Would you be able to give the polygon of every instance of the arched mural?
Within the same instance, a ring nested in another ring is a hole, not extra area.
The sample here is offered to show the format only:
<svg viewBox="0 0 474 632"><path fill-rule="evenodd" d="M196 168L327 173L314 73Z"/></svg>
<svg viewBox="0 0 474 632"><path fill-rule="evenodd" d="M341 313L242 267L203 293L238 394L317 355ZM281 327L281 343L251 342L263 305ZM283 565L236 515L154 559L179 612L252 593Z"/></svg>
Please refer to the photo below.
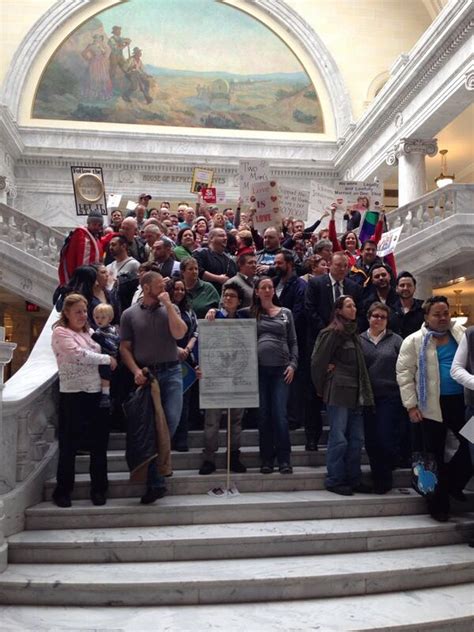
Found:
<svg viewBox="0 0 474 632"><path fill-rule="evenodd" d="M213 0L130 0L100 13L85 22L66 39L51 58L39 83L32 111L33 118L204 128L322 133L324 129L321 106L316 90L301 63L281 39L257 20L234 8Z"/></svg>

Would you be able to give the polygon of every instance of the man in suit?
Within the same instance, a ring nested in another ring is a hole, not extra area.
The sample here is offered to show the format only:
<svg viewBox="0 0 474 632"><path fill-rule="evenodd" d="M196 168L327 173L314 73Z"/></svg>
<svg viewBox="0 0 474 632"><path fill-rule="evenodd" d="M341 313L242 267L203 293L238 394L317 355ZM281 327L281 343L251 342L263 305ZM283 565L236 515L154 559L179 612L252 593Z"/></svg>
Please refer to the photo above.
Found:
<svg viewBox="0 0 474 632"><path fill-rule="evenodd" d="M309 278L305 296L305 305L308 336L305 360L310 361L315 341L320 331L330 323L334 302L340 295L351 295L359 308L362 290L358 284L346 278L349 268L347 256L342 252L336 252L332 257L328 274ZM322 430L322 423L321 414L322 400L317 396L310 377L307 380L305 392L307 400L305 420L306 450L316 450ZM307 366L306 374L310 376L311 372Z"/></svg>

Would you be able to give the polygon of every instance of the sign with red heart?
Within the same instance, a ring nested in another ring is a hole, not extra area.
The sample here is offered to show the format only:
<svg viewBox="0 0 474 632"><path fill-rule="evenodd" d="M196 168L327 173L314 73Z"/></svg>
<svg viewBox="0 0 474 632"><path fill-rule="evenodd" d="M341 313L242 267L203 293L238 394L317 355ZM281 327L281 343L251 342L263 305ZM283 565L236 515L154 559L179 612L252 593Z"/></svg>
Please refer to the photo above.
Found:
<svg viewBox="0 0 474 632"><path fill-rule="evenodd" d="M281 230L282 220L279 203L279 197L277 193L277 182L268 181L254 182L252 185L252 190L250 198L252 206L256 209L253 219L254 226L262 235L267 227L276 227Z"/></svg>

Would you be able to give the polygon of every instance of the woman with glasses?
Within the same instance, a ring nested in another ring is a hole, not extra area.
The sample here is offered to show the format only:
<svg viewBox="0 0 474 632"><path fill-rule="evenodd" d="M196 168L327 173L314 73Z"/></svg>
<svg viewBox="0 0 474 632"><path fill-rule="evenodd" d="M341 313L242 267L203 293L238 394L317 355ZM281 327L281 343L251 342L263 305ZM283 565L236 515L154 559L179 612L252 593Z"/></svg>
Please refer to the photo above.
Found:
<svg viewBox="0 0 474 632"><path fill-rule="evenodd" d="M365 445L369 458L375 494L384 494L392 489L392 470L396 468L401 424L405 415L396 378L396 363L403 339L387 328L390 311L386 305L380 302L373 302L367 313L369 328L360 337L365 360L374 396L375 406L364 410Z"/></svg>
<svg viewBox="0 0 474 632"><path fill-rule="evenodd" d="M364 440L362 406L373 406L373 394L362 350L356 322L357 310L353 298L344 294L335 300L332 320L328 326L320 332L315 344L311 360L312 379L317 393L326 404L329 423L329 431L327 451L327 466L326 489L336 494L350 496L355 492L362 493L372 490L361 482L361 454Z"/></svg>
<svg viewBox="0 0 474 632"><path fill-rule="evenodd" d="M207 475L212 473L216 470L215 455L218 449L218 436L222 411L218 409L207 409L205 413L204 434L204 461L199 471L200 475ZM241 307L244 299L244 292L238 284L233 282L228 282L223 289L222 302L222 307L218 309L212 308L207 312L206 319L210 321L217 319L240 318L238 311ZM238 473L246 473L246 467L240 461L240 451L243 410L234 408L229 411L231 416L230 457L230 471Z"/></svg>

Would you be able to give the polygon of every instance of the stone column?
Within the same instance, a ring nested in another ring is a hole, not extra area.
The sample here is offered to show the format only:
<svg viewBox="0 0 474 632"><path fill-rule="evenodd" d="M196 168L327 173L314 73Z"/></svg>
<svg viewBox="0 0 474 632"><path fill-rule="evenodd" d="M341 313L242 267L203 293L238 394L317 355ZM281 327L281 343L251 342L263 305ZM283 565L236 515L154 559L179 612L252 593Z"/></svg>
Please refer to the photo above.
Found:
<svg viewBox="0 0 474 632"><path fill-rule="evenodd" d="M392 165L398 164L399 169L398 176L398 203L399 207L407 204L417 199L422 196L427 192L425 158L426 155L433 156L437 154L437 139L421 139L403 138L388 155L386 160L387 164Z"/></svg>
<svg viewBox="0 0 474 632"><path fill-rule="evenodd" d="M5 329L0 326L0 465L5 462L5 451L9 449L6 444L3 425L2 412L3 371L4 366L11 361L13 352L17 345L13 343L4 342ZM7 565L8 545L5 539L3 529L3 523L5 518L3 502L0 500L0 573L4 571ZM3 473L0 471L0 483L3 479Z"/></svg>

